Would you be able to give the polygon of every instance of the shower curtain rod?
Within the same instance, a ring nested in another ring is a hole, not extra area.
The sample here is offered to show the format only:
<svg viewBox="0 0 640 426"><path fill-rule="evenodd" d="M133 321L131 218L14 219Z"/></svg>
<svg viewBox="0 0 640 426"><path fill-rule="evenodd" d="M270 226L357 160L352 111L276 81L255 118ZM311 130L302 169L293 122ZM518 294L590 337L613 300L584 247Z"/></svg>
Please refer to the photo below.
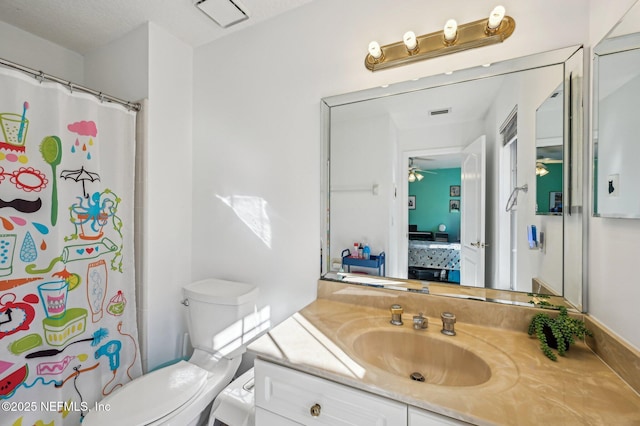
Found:
<svg viewBox="0 0 640 426"><path fill-rule="evenodd" d="M71 91L75 90L93 95L102 101L106 100L110 102L121 104L130 110L140 111L141 107L140 103L135 103L123 100L83 86L71 82L22 65L0 58L0 65L15 69L31 75L35 78L41 81L46 80L55 82L68 87Z"/></svg>

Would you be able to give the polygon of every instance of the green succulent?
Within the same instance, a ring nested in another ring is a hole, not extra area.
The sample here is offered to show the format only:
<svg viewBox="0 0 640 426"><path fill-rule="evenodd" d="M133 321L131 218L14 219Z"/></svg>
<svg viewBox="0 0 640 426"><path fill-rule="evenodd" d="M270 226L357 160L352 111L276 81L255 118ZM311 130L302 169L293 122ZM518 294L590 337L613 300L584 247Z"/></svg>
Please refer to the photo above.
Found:
<svg viewBox="0 0 640 426"><path fill-rule="evenodd" d="M570 317L565 306L559 306L559 313L555 318L546 313L537 313L532 319L528 329L528 334L532 336L535 335L540 342L540 349L550 360L557 361L557 357L551 348L544 332L545 327L548 327L557 342L557 351L559 356L564 356L570 345L574 343L576 338L583 339L586 335L593 336L592 332L586 328L585 323L581 320Z"/></svg>

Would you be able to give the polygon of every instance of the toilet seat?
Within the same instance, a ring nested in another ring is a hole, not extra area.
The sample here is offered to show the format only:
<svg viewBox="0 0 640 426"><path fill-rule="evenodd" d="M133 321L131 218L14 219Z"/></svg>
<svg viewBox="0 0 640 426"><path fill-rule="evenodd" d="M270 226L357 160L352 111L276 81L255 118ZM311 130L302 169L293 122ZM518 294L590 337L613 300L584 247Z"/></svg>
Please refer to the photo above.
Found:
<svg viewBox="0 0 640 426"><path fill-rule="evenodd" d="M87 416L83 422L83 426L111 426L115 424L124 424L134 426L147 425L160 419L177 410L198 396L207 383L208 371L183 360L170 366L160 369L136 379L123 388L104 399L99 403L109 407L109 412L103 412L97 416ZM144 401L151 401L151 404L141 404L140 395L144 395Z"/></svg>

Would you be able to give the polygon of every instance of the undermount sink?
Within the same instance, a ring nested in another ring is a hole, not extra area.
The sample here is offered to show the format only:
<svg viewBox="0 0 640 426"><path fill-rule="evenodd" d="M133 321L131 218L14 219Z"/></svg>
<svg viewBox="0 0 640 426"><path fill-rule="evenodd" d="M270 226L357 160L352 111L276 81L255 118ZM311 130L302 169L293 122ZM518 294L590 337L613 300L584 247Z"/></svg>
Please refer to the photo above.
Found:
<svg viewBox="0 0 640 426"><path fill-rule="evenodd" d="M408 379L414 373L419 373L426 383L448 386L475 386L487 382L492 376L490 366L476 354L465 348L446 340L451 338L436 336L420 331L408 330L408 333L403 330L388 328L371 330L359 335L353 342L353 350L355 355L366 363L394 374Z"/></svg>

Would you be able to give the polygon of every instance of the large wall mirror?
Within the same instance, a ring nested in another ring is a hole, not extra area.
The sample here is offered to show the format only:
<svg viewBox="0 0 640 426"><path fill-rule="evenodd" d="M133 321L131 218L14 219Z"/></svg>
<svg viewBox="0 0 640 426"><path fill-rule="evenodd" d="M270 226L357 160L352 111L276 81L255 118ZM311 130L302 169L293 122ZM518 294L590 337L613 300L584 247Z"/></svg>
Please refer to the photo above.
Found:
<svg viewBox="0 0 640 426"><path fill-rule="evenodd" d="M500 63L323 99L325 158L323 198L323 248L322 273L332 276L357 273L357 282L377 282L375 274L445 286L444 293L457 294L453 289L466 289L465 294L486 294L486 290L515 294L542 293L561 297L582 310L582 254L581 179L571 179L581 172L581 156L582 132L570 130L581 126L570 118L583 114L572 108L581 106L582 74L582 48L572 47ZM557 173L555 184L539 189L545 193L545 214L540 214L538 165ZM369 248L369 258L364 261L351 258L355 243ZM573 262L570 275L564 267L565 262Z"/></svg>
<svg viewBox="0 0 640 426"><path fill-rule="evenodd" d="M594 212L596 216L616 218L640 218L640 199L636 190L640 184L640 168L637 163L640 156L640 69L640 3L636 3L619 24L593 49L594 57L594 86L593 97L594 101L593 138L594 168L593 178L594 196Z"/></svg>

